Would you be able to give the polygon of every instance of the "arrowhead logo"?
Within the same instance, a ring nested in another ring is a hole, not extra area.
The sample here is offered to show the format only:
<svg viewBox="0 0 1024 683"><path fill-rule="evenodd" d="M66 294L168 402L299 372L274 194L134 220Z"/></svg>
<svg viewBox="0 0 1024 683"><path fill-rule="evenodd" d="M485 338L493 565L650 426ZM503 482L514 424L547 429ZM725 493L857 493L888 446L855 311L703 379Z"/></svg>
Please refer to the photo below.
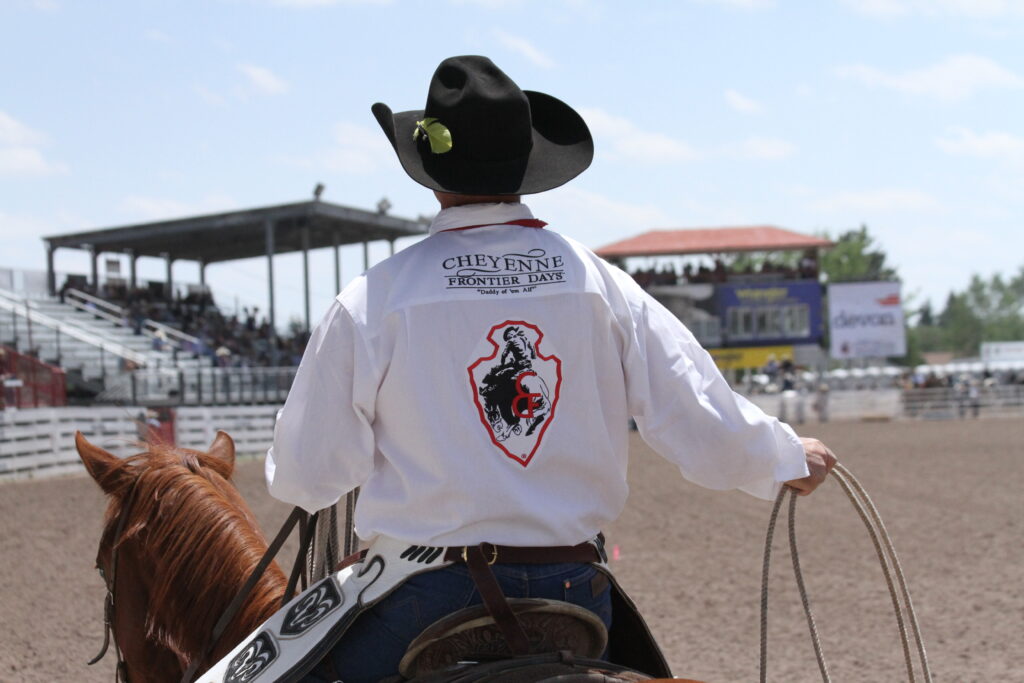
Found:
<svg viewBox="0 0 1024 683"><path fill-rule="evenodd" d="M554 418L561 385L561 360L555 355L545 355L540 351L544 333L536 326L524 321L505 321L492 327L486 336L485 346L489 347L489 354L476 359L467 369L475 403L480 419L492 442L502 453L526 467L538 450L544 435Z"/></svg>

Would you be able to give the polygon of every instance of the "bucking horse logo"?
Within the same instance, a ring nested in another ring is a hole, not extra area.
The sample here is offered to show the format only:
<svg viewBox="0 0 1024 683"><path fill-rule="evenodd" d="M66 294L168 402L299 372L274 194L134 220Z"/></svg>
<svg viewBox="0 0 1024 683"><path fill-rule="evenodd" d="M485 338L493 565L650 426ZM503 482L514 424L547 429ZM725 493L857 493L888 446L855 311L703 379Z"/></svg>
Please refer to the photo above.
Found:
<svg viewBox="0 0 1024 683"><path fill-rule="evenodd" d="M492 327L486 338L491 348L490 354L477 359L468 368L475 404L493 443L505 454L526 467L536 452L545 432L553 419L561 382L561 360L553 355L542 355L540 348L544 335L538 327L523 321L506 321Z"/></svg>

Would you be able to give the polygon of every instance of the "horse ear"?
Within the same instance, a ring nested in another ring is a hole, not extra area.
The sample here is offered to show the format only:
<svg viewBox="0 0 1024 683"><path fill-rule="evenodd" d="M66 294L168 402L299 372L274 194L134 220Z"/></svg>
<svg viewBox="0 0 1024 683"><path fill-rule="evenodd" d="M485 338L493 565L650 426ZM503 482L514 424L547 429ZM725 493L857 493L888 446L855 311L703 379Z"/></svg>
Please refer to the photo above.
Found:
<svg viewBox="0 0 1024 683"><path fill-rule="evenodd" d="M107 494L112 494L119 489L123 477L127 476L119 466L121 459L88 441L80 431L76 431L75 438L76 449L88 473Z"/></svg>
<svg viewBox="0 0 1024 683"><path fill-rule="evenodd" d="M226 479L230 479L234 469L235 457L235 445L231 437L223 431L218 431L216 436L207 452L208 457L212 466L220 472Z"/></svg>

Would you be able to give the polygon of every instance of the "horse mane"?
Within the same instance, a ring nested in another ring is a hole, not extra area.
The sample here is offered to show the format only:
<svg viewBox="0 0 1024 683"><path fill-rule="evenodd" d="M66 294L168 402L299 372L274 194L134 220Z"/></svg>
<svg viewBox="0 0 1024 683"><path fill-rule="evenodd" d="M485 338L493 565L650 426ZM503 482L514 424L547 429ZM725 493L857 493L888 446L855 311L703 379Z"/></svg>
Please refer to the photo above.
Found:
<svg viewBox="0 0 1024 683"><path fill-rule="evenodd" d="M133 498L131 511L118 545L134 539L143 560L154 569L145 620L147 636L173 651L185 665L203 655L216 622L263 555L268 545L243 498L228 480L229 467L205 461L200 453L155 443L146 444L146 452L123 459L116 467L133 475L121 479L128 482L107 511L104 538L113 541L114 526L128 495ZM275 612L285 589L285 577L276 564L270 564L213 652L227 653L235 644L229 637L247 623L239 638Z"/></svg>

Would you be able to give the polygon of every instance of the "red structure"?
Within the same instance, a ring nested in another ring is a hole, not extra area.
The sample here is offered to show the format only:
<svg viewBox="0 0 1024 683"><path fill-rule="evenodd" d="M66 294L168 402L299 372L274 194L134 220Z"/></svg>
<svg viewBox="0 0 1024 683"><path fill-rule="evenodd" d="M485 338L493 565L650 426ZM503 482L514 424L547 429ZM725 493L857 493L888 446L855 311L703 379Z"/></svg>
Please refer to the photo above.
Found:
<svg viewBox="0 0 1024 683"><path fill-rule="evenodd" d="M66 377L63 369L43 362L33 357L19 353L10 347L0 346L0 378L2 382L0 389L0 410L10 407L15 408L58 407L67 405Z"/></svg>
<svg viewBox="0 0 1024 683"><path fill-rule="evenodd" d="M831 241L772 226L653 230L598 248L595 253L606 258L617 258L647 256L728 253L734 252L779 251L827 248L834 246Z"/></svg>

